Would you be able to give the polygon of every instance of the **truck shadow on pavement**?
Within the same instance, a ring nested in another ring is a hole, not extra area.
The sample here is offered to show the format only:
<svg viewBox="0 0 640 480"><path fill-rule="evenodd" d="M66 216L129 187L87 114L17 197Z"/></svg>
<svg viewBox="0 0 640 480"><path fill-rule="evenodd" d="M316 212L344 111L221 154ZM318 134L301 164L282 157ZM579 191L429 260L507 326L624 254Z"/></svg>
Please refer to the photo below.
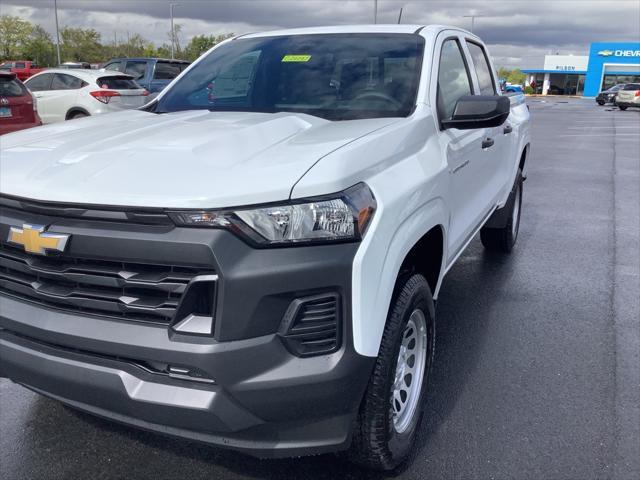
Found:
<svg viewBox="0 0 640 480"><path fill-rule="evenodd" d="M32 440L25 439L25 461L43 462L42 458L27 459L32 455L37 457L43 437L57 437L60 442L47 454L52 465L65 463L61 457L53 460L51 456L72 456L83 458L82 465L65 465L63 478L90 476L92 469L105 468L103 455L108 456L109 471L101 470L105 478L159 479L189 478L305 479L344 479L429 478L430 464L434 461L435 439L455 406L468 381L473 377L485 340L494 304L499 301L495 295L510 280L516 253L511 258L485 253L477 239L447 276L437 307L438 333L435 365L431 375L431 387L425 404L425 416L411 458L395 471L387 473L366 471L351 465L337 454L286 460L261 460L237 453L186 440L172 438L114 423L85 413L62 407L57 403L40 397L32 404L29 415L35 420ZM459 435L464 437L465 431L461 428Z"/></svg>

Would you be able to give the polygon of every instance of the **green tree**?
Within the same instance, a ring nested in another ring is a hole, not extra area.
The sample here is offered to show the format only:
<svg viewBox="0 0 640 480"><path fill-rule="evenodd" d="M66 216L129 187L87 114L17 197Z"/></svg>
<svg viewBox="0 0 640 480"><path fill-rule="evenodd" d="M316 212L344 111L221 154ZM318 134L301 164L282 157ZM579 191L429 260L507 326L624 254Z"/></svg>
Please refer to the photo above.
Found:
<svg viewBox="0 0 640 480"><path fill-rule="evenodd" d="M33 25L29 22L15 16L5 15L0 15L0 57L7 60L12 59L14 60L21 56L22 51L26 44L33 29Z"/></svg>
<svg viewBox="0 0 640 480"><path fill-rule="evenodd" d="M208 50L219 43L233 36L233 34L225 34L216 36L214 35L203 35L205 34L192 37L188 45L185 47L184 54L185 59L192 61L196 60L200 56Z"/></svg>
<svg viewBox="0 0 640 480"><path fill-rule="evenodd" d="M511 71L507 77L506 77L508 82L512 84L521 85L525 82L526 76L521 70L516 68Z"/></svg>
<svg viewBox="0 0 640 480"><path fill-rule="evenodd" d="M155 49L154 55L150 55L148 56L163 58L170 58L171 54L171 48L170 44L164 44Z"/></svg>
<svg viewBox="0 0 640 480"><path fill-rule="evenodd" d="M499 79L504 80L508 79L509 75L511 74L511 70L508 69L504 67L500 67L497 72Z"/></svg>
<svg viewBox="0 0 640 480"><path fill-rule="evenodd" d="M41 66L52 66L57 64L57 55L55 49L55 45L52 40L50 34L39 25L35 25L23 48L23 58L35 61Z"/></svg>
<svg viewBox="0 0 640 480"><path fill-rule="evenodd" d="M101 37L99 33L93 29L85 29L79 28L65 27L60 31L61 39L61 46L63 61L84 61L92 63L97 63L104 60L104 48L101 42Z"/></svg>

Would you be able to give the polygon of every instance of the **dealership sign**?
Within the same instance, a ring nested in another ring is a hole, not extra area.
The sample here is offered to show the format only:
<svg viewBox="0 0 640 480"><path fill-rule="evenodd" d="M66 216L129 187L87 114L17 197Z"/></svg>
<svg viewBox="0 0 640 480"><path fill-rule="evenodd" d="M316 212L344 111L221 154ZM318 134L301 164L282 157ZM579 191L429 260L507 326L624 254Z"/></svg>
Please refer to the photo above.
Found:
<svg viewBox="0 0 640 480"><path fill-rule="evenodd" d="M632 50L601 50L596 53L600 56L607 57L613 56L618 57L640 57L640 50Z"/></svg>
<svg viewBox="0 0 640 480"><path fill-rule="evenodd" d="M544 70L547 71L570 72L583 72L587 70L588 60L588 56L568 55L546 55L544 62Z"/></svg>

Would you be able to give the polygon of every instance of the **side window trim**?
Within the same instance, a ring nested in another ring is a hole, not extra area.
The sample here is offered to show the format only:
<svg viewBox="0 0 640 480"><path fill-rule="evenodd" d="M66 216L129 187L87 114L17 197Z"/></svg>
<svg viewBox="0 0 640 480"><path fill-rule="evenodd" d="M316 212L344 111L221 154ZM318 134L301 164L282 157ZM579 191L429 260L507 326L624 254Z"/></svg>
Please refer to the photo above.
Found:
<svg viewBox="0 0 640 480"><path fill-rule="evenodd" d="M490 73L494 94L498 96L498 90L493 66L490 60L486 50L485 46L480 43L476 40L465 37L465 44L472 44L480 49L482 53ZM473 60L473 56L468 52L470 62L473 67L473 71L476 82L474 84L474 89L476 96L481 94L480 90L479 81L477 77L477 72L476 67ZM465 50L467 50L469 46L465 45Z"/></svg>
<svg viewBox="0 0 640 480"><path fill-rule="evenodd" d="M434 58L437 63L437 68L434 73L436 85L435 94L435 109L440 130L442 130L442 121L446 119L440 118L440 112L438 106L439 92L439 88L438 80L440 72L441 58L443 48L446 42L451 40L455 41L457 45L464 63L468 80L473 92L477 92L477 83L471 73L469 63L468 53L466 50L466 46L459 35L453 35L446 36L439 44L437 54Z"/></svg>

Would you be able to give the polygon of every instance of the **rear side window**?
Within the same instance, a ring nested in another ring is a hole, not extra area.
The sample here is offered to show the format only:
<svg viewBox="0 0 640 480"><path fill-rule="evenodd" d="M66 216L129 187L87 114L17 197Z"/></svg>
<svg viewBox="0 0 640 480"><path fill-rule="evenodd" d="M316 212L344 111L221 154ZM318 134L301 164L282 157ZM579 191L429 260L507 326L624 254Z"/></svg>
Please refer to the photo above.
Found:
<svg viewBox="0 0 640 480"><path fill-rule="evenodd" d="M25 86L30 90L34 92L39 91L50 90L51 84L53 78L53 74L47 73L33 77L32 77L25 82Z"/></svg>
<svg viewBox="0 0 640 480"><path fill-rule="evenodd" d="M116 61L118 62L113 62L109 63L103 67L107 70L112 71L123 71L124 67L124 63L121 61Z"/></svg>
<svg viewBox="0 0 640 480"><path fill-rule="evenodd" d="M147 61L128 61L126 65L125 72L129 75L133 76L136 80L144 77L146 72L147 66Z"/></svg>
<svg viewBox="0 0 640 480"><path fill-rule="evenodd" d="M72 90L79 89L86 85L84 81L78 78L71 75L63 74L55 74L51 87L51 90Z"/></svg>
<svg viewBox="0 0 640 480"><path fill-rule="evenodd" d="M160 80L172 80L180 74L188 65L184 64L176 63L162 62L158 62L156 65L153 79Z"/></svg>
<svg viewBox="0 0 640 480"><path fill-rule="evenodd" d="M496 91L493 78L488 60L485 51L481 46L471 42L467 42L467 46L468 46L475 69L477 76L480 90L479 95L496 95Z"/></svg>
<svg viewBox="0 0 640 480"><path fill-rule="evenodd" d="M0 76L0 97L19 97L23 96L27 94L27 92L23 85L17 80L15 78Z"/></svg>
<svg viewBox="0 0 640 480"><path fill-rule="evenodd" d="M628 84L624 86L623 90L627 91L631 91L640 90L640 84Z"/></svg>
<svg viewBox="0 0 640 480"><path fill-rule="evenodd" d="M18 69L24 69L26 68L26 64L23 62L16 62L15 64L15 68Z"/></svg>
<svg viewBox="0 0 640 480"><path fill-rule="evenodd" d="M437 106L440 119L442 120L451 118L453 114L457 101L463 96L472 94L470 78L459 42L455 39L445 40L442 46L438 76Z"/></svg>
<svg viewBox="0 0 640 480"><path fill-rule="evenodd" d="M141 89L142 87L134 80L128 76L110 76L108 77L103 77L98 79L96 83L101 88L116 90L124 90Z"/></svg>

